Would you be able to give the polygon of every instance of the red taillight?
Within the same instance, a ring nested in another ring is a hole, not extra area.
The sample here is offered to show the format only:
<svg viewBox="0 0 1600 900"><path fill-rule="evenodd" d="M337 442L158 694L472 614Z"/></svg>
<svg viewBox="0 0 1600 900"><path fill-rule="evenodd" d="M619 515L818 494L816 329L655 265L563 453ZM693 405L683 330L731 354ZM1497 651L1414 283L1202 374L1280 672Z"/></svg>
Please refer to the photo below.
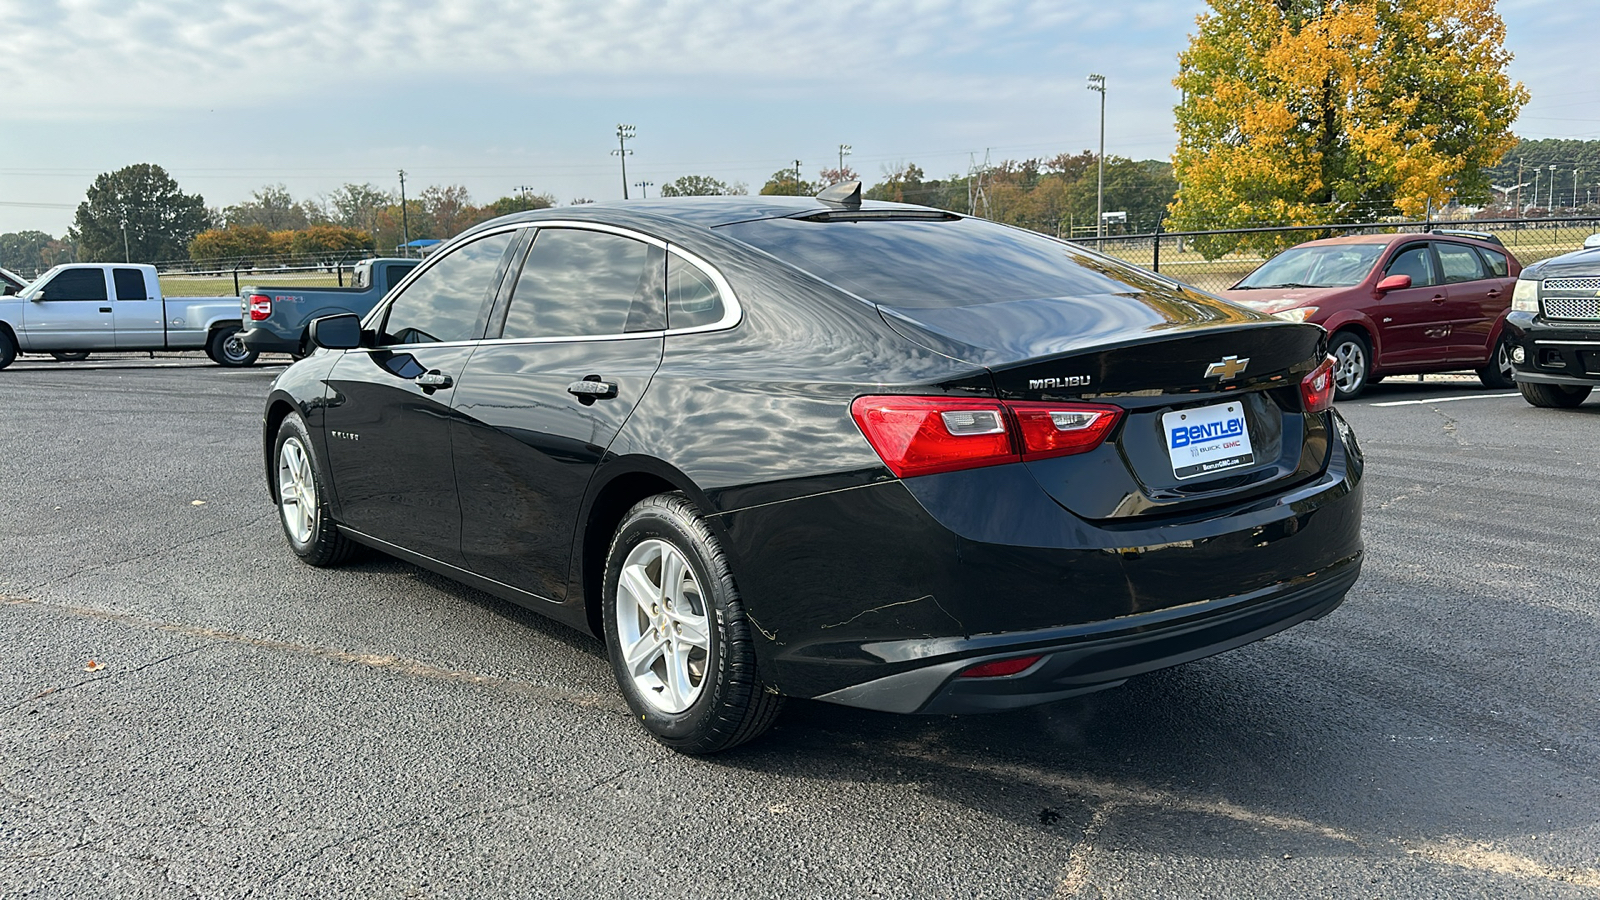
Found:
<svg viewBox="0 0 1600 900"><path fill-rule="evenodd" d="M1302 380L1300 387L1305 412L1318 413L1332 408L1335 389L1333 370L1334 362L1332 357L1327 357L1322 363Z"/></svg>
<svg viewBox="0 0 1600 900"><path fill-rule="evenodd" d="M1087 452L1101 445L1124 412L1119 407L1076 403L1014 402L938 397L870 396L858 398L852 405L852 415L879 456L896 476L902 478Z"/></svg>
<svg viewBox="0 0 1600 900"><path fill-rule="evenodd" d="M270 317L272 308L272 300L270 296L259 294L251 294L249 298L249 314L252 321L262 321Z"/></svg>
<svg viewBox="0 0 1600 900"><path fill-rule="evenodd" d="M1017 674L1029 668L1041 659L1041 654L993 661L974 666L961 672L959 677L966 678L979 678L1007 676Z"/></svg>

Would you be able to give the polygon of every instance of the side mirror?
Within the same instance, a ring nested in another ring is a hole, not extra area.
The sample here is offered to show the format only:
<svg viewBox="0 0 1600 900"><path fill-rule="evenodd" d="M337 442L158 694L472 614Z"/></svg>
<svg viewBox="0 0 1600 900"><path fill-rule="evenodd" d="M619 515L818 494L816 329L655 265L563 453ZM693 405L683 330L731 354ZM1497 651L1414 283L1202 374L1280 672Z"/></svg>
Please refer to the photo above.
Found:
<svg viewBox="0 0 1600 900"><path fill-rule="evenodd" d="M358 315L350 313L314 318L308 326L308 339L313 346L336 350L346 350L360 348L362 340L361 320Z"/></svg>
<svg viewBox="0 0 1600 900"><path fill-rule="evenodd" d="M1600 234L1593 234L1585 239L1583 246L1586 249L1600 247Z"/></svg>
<svg viewBox="0 0 1600 900"><path fill-rule="evenodd" d="M1408 275L1400 274L1387 276L1380 280L1376 286L1376 290L1380 293L1385 293L1396 290L1406 289L1412 287L1412 278Z"/></svg>

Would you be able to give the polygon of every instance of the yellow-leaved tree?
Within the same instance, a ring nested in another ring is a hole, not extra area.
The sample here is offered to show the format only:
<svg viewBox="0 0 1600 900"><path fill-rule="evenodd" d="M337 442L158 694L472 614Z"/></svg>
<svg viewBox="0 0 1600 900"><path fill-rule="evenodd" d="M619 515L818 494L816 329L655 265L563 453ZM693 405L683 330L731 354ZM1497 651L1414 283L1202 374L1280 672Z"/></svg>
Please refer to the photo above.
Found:
<svg viewBox="0 0 1600 900"><path fill-rule="evenodd" d="M1516 141L1508 129L1529 94L1505 74L1504 26L1492 0L1209 0L1210 11L1200 16L1174 82L1184 96L1176 111L1179 142L1172 161L1180 187L1168 227L1188 230L1371 221L1390 216L1417 217L1454 199L1473 200L1488 197L1487 172ZM1304 235L1238 235L1204 240L1199 247L1212 257L1242 245L1271 250L1308 238Z"/></svg>

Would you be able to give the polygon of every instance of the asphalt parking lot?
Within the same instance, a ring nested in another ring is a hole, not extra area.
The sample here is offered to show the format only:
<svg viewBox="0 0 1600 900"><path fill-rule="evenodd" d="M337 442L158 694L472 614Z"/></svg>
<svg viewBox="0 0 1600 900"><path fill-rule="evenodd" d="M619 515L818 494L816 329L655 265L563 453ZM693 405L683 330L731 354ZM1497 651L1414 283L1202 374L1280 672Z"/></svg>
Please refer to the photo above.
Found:
<svg viewBox="0 0 1600 900"><path fill-rule="evenodd" d="M712 759L687 759L655 745L628 717L598 642L468 588L379 555L331 572L299 565L285 548L264 484L260 451L260 402L277 366L225 371L197 357L125 358L74 364L22 360L0 376L0 897L1289 897L1593 897L1600 893L1600 585L1600 397L1573 411L1541 410L1466 378L1388 381L1342 409L1367 451L1365 573L1340 610L1260 643L1077 700L1000 716L920 719L794 702L766 740Z"/></svg>

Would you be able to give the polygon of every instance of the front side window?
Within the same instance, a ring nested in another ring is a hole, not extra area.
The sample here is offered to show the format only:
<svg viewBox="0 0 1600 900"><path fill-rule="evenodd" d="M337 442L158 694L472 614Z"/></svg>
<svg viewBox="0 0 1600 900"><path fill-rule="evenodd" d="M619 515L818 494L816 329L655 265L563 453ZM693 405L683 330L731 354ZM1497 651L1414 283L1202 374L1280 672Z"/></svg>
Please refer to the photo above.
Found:
<svg viewBox="0 0 1600 900"><path fill-rule="evenodd" d="M1400 275L1410 275L1412 287L1418 287L1436 284L1439 280L1436 276L1432 257L1426 244L1413 244L1405 247L1392 259L1384 274L1389 276Z"/></svg>
<svg viewBox="0 0 1600 900"><path fill-rule="evenodd" d="M668 328L681 329L713 324L721 320L725 312L725 304L717 286L708 275L696 266L674 252L668 256L667 292Z"/></svg>
<svg viewBox="0 0 1600 900"><path fill-rule="evenodd" d="M387 309L379 343L386 345L468 341L481 337L486 306L498 284L502 260L516 236L515 232L503 232L482 238L457 248L441 258L409 284Z"/></svg>
<svg viewBox="0 0 1600 900"><path fill-rule="evenodd" d="M150 299L147 294L144 276L140 270L128 268L115 268L112 273L118 300L125 301L141 301Z"/></svg>
<svg viewBox="0 0 1600 900"><path fill-rule="evenodd" d="M1435 244L1446 283L1459 283L1480 280L1486 277L1481 261L1471 246L1442 243Z"/></svg>
<svg viewBox="0 0 1600 900"><path fill-rule="evenodd" d="M105 302L108 298L104 274L100 268L92 269L70 269L60 272L43 287L43 299L51 301L90 301Z"/></svg>
<svg viewBox="0 0 1600 900"><path fill-rule="evenodd" d="M661 298L664 252L639 240L604 232L562 228L548 228L538 231L516 281L501 334L504 339L585 337L659 330L665 327Z"/></svg>

